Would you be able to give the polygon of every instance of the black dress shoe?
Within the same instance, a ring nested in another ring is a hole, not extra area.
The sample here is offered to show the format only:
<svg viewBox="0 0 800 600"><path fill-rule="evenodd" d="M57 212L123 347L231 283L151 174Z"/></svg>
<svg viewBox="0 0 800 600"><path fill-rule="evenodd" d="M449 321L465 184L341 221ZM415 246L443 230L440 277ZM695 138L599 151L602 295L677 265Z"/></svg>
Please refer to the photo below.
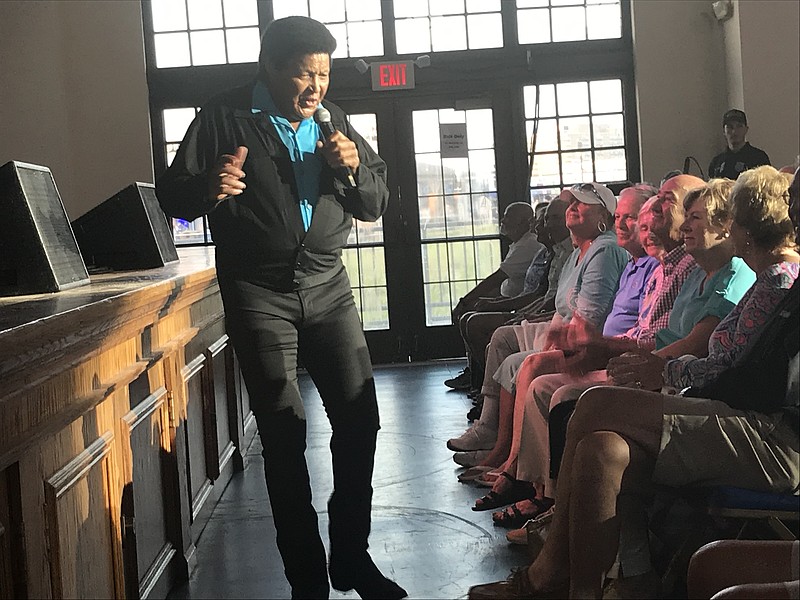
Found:
<svg viewBox="0 0 800 600"><path fill-rule="evenodd" d="M355 561L337 561L332 555L329 567L330 578L332 587L339 591L346 592L354 589L362 599L379 600L399 600L408 596L407 592L396 583L383 575L368 555Z"/></svg>

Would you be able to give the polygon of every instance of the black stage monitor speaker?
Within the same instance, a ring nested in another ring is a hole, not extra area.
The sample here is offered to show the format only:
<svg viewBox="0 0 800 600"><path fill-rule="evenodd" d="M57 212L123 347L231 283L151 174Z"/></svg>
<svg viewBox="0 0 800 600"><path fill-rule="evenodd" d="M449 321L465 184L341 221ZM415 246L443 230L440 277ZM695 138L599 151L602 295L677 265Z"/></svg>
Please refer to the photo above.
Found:
<svg viewBox="0 0 800 600"><path fill-rule="evenodd" d="M123 270L155 268L179 260L169 224L160 207L152 184L137 182L127 187L72 222L78 244L86 264L99 269Z"/></svg>
<svg viewBox="0 0 800 600"><path fill-rule="evenodd" d="M89 277L52 174L49 168L11 160L0 168L0 296L6 296L60 291L89 283Z"/></svg>

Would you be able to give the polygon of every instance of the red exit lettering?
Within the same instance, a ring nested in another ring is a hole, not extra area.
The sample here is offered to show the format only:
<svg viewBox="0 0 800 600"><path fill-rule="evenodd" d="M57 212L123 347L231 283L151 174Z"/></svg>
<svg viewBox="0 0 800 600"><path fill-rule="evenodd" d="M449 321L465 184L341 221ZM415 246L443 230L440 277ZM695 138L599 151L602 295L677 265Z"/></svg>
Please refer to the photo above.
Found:
<svg viewBox="0 0 800 600"><path fill-rule="evenodd" d="M406 85L406 64L402 63L398 64L384 64L380 65L380 85L383 87L389 87Z"/></svg>

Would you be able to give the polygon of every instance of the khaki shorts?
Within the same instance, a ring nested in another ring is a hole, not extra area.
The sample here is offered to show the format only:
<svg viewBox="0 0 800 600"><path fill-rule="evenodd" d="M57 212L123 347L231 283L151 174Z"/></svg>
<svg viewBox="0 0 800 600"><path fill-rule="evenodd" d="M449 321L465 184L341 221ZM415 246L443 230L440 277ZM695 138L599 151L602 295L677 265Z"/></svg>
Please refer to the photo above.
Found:
<svg viewBox="0 0 800 600"><path fill-rule="evenodd" d="M664 411L661 443L653 478L656 483L672 486L711 486L726 485L761 491L785 493L797 493L800 482L800 459L798 435L790 423L784 422L782 414L765 415L751 411L736 410L721 401L675 396L664 396Z"/></svg>

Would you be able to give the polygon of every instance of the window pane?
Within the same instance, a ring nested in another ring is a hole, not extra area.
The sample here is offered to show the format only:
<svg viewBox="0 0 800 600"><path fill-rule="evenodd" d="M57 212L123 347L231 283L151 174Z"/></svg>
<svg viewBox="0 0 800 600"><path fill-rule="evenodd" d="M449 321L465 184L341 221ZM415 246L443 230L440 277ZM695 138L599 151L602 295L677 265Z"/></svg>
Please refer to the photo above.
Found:
<svg viewBox="0 0 800 600"><path fill-rule="evenodd" d="M444 184L444 193L449 194L465 192L469 192L470 179L469 162L467 158L445 158L441 160Z"/></svg>
<svg viewBox="0 0 800 600"><path fill-rule="evenodd" d="M561 188L556 187L554 188L548 188L532 189L530 194L531 204L535 206L540 203L549 201L555 198L559 195Z"/></svg>
<svg viewBox="0 0 800 600"><path fill-rule="evenodd" d="M226 62L225 45L224 35L222 30L214 30L210 31L190 32L192 56L192 65L199 65L222 64Z"/></svg>
<svg viewBox="0 0 800 600"><path fill-rule="evenodd" d="M309 16L308 9L308 3L304 0L273 0L273 15L275 20L289 16Z"/></svg>
<svg viewBox="0 0 800 600"><path fill-rule="evenodd" d="M538 127L535 151L541 152L558 151L558 144L557 121L554 119L540 119ZM527 121L527 127L528 143L530 144L534 123L533 121Z"/></svg>
<svg viewBox="0 0 800 600"><path fill-rule="evenodd" d="M503 40L502 21L500 13L495 13L491 14L467 15L467 24L470 49L491 48L498 48L503 46Z"/></svg>
<svg viewBox="0 0 800 600"><path fill-rule="evenodd" d="M444 201L446 225L446 234L448 238L459 237L471 237L473 234L470 195L465 194L450 196L445 196Z"/></svg>
<svg viewBox="0 0 800 600"><path fill-rule="evenodd" d="M621 146L624 145L624 122L622 114L616 115L606 115L596 116L592 117L594 140L595 147Z"/></svg>
<svg viewBox="0 0 800 600"><path fill-rule="evenodd" d="M472 280L476 279L476 267L474 245L473 241L448 242L448 251L450 262L450 280L455 281Z"/></svg>
<svg viewBox="0 0 800 600"><path fill-rule="evenodd" d="M540 85L538 88L539 116L542 118L556 116L555 87L552 85ZM537 86L532 86L523 87L525 111L525 118L535 118L536 96Z"/></svg>
<svg viewBox="0 0 800 600"><path fill-rule="evenodd" d="M437 152L436 154L424 154L416 156L417 182L418 196L438 195L442 193L442 182L441 161L440 156Z"/></svg>
<svg viewBox="0 0 800 600"><path fill-rule="evenodd" d="M423 275L423 280L425 283L447 281L449 277L447 251L447 247L445 243L424 243L422 247Z"/></svg>
<svg viewBox="0 0 800 600"><path fill-rule="evenodd" d="M601 182L624 181L628 179L627 170L627 166L624 149L617 149L615 150L600 150L595 152L596 172L596 181Z"/></svg>
<svg viewBox="0 0 800 600"><path fill-rule="evenodd" d="M379 21L370 21L368 22L354 22L348 23L347 27L349 48L349 55L352 57L375 56L382 56L384 52L383 32L381 22Z"/></svg>
<svg viewBox="0 0 800 600"><path fill-rule="evenodd" d="M563 150L572 149L591 148L590 125L588 117L578 117L580 118L559 119L560 148Z"/></svg>
<svg viewBox="0 0 800 600"><path fill-rule="evenodd" d="M601 81L593 81L590 83L591 97L591 105L593 113L611 112L621 112L623 108L622 105L622 89L620 80L605 80Z"/></svg>
<svg viewBox="0 0 800 600"><path fill-rule="evenodd" d="M477 109L466 111L467 137L468 149L490 148L494 147L493 127L493 117L491 109Z"/></svg>
<svg viewBox="0 0 800 600"><path fill-rule="evenodd" d="M184 0L159 0L151 3L152 12L153 28L155 32L183 30L187 29L187 20L185 2Z"/></svg>
<svg viewBox="0 0 800 600"><path fill-rule="evenodd" d="M205 240L205 229L203 216L193 221L188 221L181 219L173 219L173 234L176 245L203 243Z"/></svg>
<svg viewBox="0 0 800 600"><path fill-rule="evenodd" d="M462 50L467 48L466 37L466 30L465 17L462 15L458 16L438 17L431 17L431 28L432 50L437 51L441 51Z"/></svg>
<svg viewBox="0 0 800 600"><path fill-rule="evenodd" d="M572 83L557 84L558 114L563 116L566 115L589 114L588 86L586 82L576 82Z"/></svg>
<svg viewBox="0 0 800 600"><path fill-rule="evenodd" d="M357 288L361 286L360 271L358 261L359 261L357 248L344 248L342 252L342 260L348 273L348 276L352 287Z"/></svg>
<svg viewBox="0 0 800 600"><path fill-rule="evenodd" d="M384 247L372 247L370 248L360 248L359 250L361 273L361 286L371 286L386 285L386 277L384 251Z"/></svg>
<svg viewBox="0 0 800 600"><path fill-rule="evenodd" d="M254 26L258 26L258 14L257 5L255 0L223 0L223 9L226 28L227 27Z"/></svg>
<svg viewBox="0 0 800 600"><path fill-rule="evenodd" d="M434 152L438 152L440 148L439 123L438 114L436 110L427 110L423 111L414 111L412 116L413 128L414 147L415 153Z"/></svg>
<svg viewBox="0 0 800 600"><path fill-rule="evenodd" d="M466 0L466 9L468 13L501 12L501 0Z"/></svg>
<svg viewBox="0 0 800 600"><path fill-rule="evenodd" d="M470 186L472 192L493 191L497 189L495 167L495 157L493 148L486 150L481 150L469 151L470 177Z"/></svg>
<svg viewBox="0 0 800 600"><path fill-rule="evenodd" d="M588 39L602 39L617 38L621 37L621 16L619 3L608 5L592 6L587 8Z"/></svg>
<svg viewBox="0 0 800 600"><path fill-rule="evenodd" d="M549 4L549 0L517 0L516 4L517 8L547 7Z"/></svg>
<svg viewBox="0 0 800 600"><path fill-rule="evenodd" d="M347 45L347 28L345 23L340 23L338 24L326 24L327 28L336 40L337 46L331 57L333 58L342 58L347 57L348 48Z"/></svg>
<svg viewBox="0 0 800 600"><path fill-rule="evenodd" d="M464 0L430 0L429 4L430 6L430 15L443 15L464 14Z"/></svg>
<svg viewBox="0 0 800 600"><path fill-rule="evenodd" d="M188 33L184 32L182 33L154 34L154 40L156 59L156 67L161 68L187 66L191 64Z"/></svg>
<svg viewBox="0 0 800 600"><path fill-rule="evenodd" d="M517 15L518 29L518 40L520 44L547 43L551 41L549 9L532 9L530 10L520 10Z"/></svg>
<svg viewBox="0 0 800 600"><path fill-rule="evenodd" d="M427 52L431 50L428 18L417 18L415 19L404 19L395 21L397 50L398 54L410 54L420 52Z"/></svg>
<svg viewBox="0 0 800 600"><path fill-rule="evenodd" d="M196 113L194 108L186 108L166 109L162 112L164 127L164 133L165 141L170 142L180 142L183 138Z"/></svg>
<svg viewBox="0 0 800 600"><path fill-rule="evenodd" d="M532 172L531 183L532 186L545 186L560 185L561 182L558 155L556 154L537 154L534 159Z"/></svg>
<svg viewBox="0 0 800 600"><path fill-rule="evenodd" d="M172 163L179 147L179 143L167 143L166 146L166 166L169 167Z"/></svg>
<svg viewBox="0 0 800 600"><path fill-rule="evenodd" d="M343 22L346 20L345 13L345 4L344 0L309 0L310 16L315 19L324 23Z"/></svg>
<svg viewBox="0 0 800 600"><path fill-rule="evenodd" d="M220 28L223 26L222 13L222 6L220 0L191 0L188 4L189 29L203 29Z"/></svg>
<svg viewBox="0 0 800 600"><path fill-rule="evenodd" d="M420 229L420 234L423 239L433 239L445 237L444 202L442 196L430 196L428 197L419 197L418 203L419 207Z"/></svg>
<svg viewBox="0 0 800 600"><path fill-rule="evenodd" d="M476 267L476 278L484 279L496 270L497 266L500 262L500 241L496 239L492 240L477 240L475 243Z"/></svg>
<svg viewBox="0 0 800 600"><path fill-rule="evenodd" d="M346 0L346 5L347 15L349 20L381 20L381 11L380 0Z"/></svg>
<svg viewBox="0 0 800 600"><path fill-rule="evenodd" d="M585 182L594 181L594 173L591 152L571 152L561 154L562 162L562 179L565 185Z"/></svg>
<svg viewBox="0 0 800 600"><path fill-rule="evenodd" d="M395 18L426 16L428 15L428 0L393 0Z"/></svg>
<svg viewBox="0 0 800 600"><path fill-rule="evenodd" d="M248 28L230 29L225 31L227 41L228 57L228 63L236 63L257 62L260 50L260 35L257 27Z"/></svg>
<svg viewBox="0 0 800 600"><path fill-rule="evenodd" d="M586 40L585 11L584 7L570 7L568 8L554 8L551 12L553 37L553 42Z"/></svg>
<svg viewBox="0 0 800 600"><path fill-rule="evenodd" d="M474 235L495 235L499 234L499 225L497 196L496 192L486 192L488 193L472 194L472 214Z"/></svg>
<svg viewBox="0 0 800 600"><path fill-rule="evenodd" d="M447 325L451 324L451 306L453 305L449 291L449 287L447 283L439 283L435 284L426 284L424 287L425 292L426 326Z"/></svg>
<svg viewBox="0 0 800 600"><path fill-rule="evenodd" d="M390 328L389 319L387 289L384 285L380 287L363 288L360 290L362 299L361 311L363 330L384 330Z"/></svg>
<svg viewBox="0 0 800 600"><path fill-rule="evenodd" d="M349 121L357 132L366 140L374 152L379 153L378 145L376 114L372 113L365 113L363 114L352 114L347 117Z"/></svg>

